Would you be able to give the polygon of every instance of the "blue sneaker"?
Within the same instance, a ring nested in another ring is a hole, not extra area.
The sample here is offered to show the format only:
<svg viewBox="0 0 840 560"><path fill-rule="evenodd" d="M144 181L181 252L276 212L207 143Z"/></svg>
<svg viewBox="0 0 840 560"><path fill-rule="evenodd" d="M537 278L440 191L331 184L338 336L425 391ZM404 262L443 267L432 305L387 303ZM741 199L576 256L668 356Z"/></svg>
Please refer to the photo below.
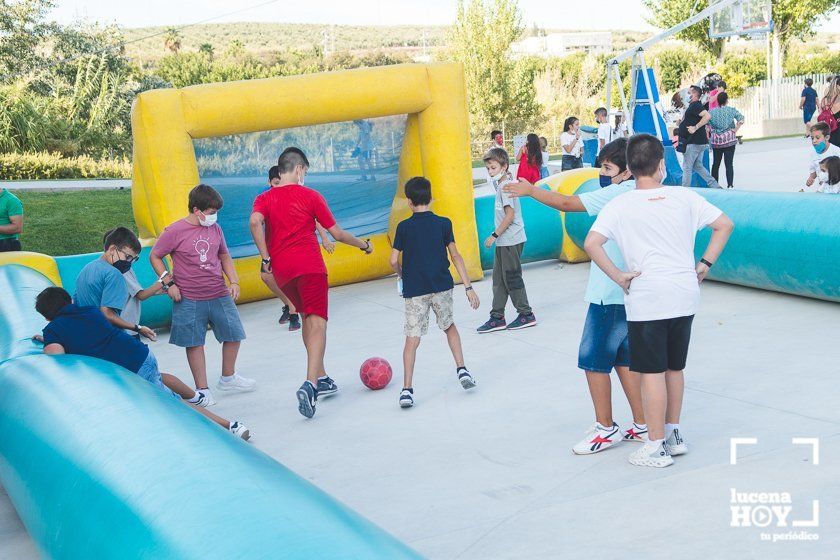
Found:
<svg viewBox="0 0 840 560"><path fill-rule="evenodd" d="M338 391L338 387L332 379L328 375L318 379L317 390L318 397L325 397L334 395Z"/></svg>
<svg viewBox="0 0 840 560"><path fill-rule="evenodd" d="M289 326L289 331L296 331L301 329L300 315L296 313L297 314L291 314L288 322Z"/></svg>
<svg viewBox="0 0 840 560"><path fill-rule="evenodd" d="M299 412L304 416L311 419L315 413L315 409L317 398L317 390L312 383L307 380L301 385L296 394L299 404Z"/></svg>
<svg viewBox="0 0 840 560"><path fill-rule="evenodd" d="M289 306L285 305L282 308L282 312L281 316L277 322L281 325L288 323L290 319L290 310Z"/></svg>
<svg viewBox="0 0 840 560"><path fill-rule="evenodd" d="M481 334L507 329L507 325L504 318L499 319L492 317L485 323L481 326L477 328L477 332Z"/></svg>
<svg viewBox="0 0 840 560"><path fill-rule="evenodd" d="M511 324L507 326L507 330L516 330L535 326L537 325L537 321L534 314L532 312L531 314L525 315L520 314Z"/></svg>

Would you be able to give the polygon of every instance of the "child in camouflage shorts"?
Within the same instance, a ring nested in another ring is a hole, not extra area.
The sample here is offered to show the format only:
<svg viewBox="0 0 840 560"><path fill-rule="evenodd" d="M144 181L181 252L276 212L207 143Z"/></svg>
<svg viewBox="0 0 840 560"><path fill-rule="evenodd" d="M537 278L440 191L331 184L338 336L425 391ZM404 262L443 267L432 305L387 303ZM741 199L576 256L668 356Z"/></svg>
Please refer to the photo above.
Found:
<svg viewBox="0 0 840 560"><path fill-rule="evenodd" d="M465 366L460 337L453 319L453 296L454 282L449 270L449 256L463 281L466 295L473 310L478 308L479 300L470 283L464 262L456 247L451 220L430 212L431 196L431 186L429 181L422 177L414 177L405 184L405 194L414 215L397 225L390 262L400 278L402 289L401 294L405 300L405 331L406 341L403 354L404 370L404 385L399 398L400 407L407 408L414 405L414 395L412 380L417 348L423 335L427 334L430 309L435 313L438 327L446 333L448 343L456 363L456 372L463 389L469 389L475 386L475 381Z"/></svg>

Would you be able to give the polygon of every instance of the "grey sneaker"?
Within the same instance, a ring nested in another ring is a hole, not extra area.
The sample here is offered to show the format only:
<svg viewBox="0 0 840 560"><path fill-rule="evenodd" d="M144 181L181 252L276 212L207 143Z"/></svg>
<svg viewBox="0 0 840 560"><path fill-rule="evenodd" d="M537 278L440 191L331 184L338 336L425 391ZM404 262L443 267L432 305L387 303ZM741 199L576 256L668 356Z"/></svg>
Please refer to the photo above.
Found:
<svg viewBox="0 0 840 560"><path fill-rule="evenodd" d="M317 398L317 390L310 381L307 380L301 385L296 394L299 404L299 412L304 416L308 418L314 417Z"/></svg>
<svg viewBox="0 0 840 560"><path fill-rule="evenodd" d="M628 459L630 463L639 466L644 466L662 468L672 465L674 461L665 446L663 442L656 443L654 442L646 442L641 448L631 454Z"/></svg>
<svg viewBox="0 0 840 560"><path fill-rule="evenodd" d="M688 447L681 435L678 429L674 429L665 441L664 444L670 455L675 456L685 454L688 452Z"/></svg>
<svg viewBox="0 0 840 560"><path fill-rule="evenodd" d="M334 395L338 391L338 387L332 379L328 376L323 377L318 379L317 389L317 393L319 397L325 397Z"/></svg>
<svg viewBox="0 0 840 560"><path fill-rule="evenodd" d="M457 372L459 381L464 389L467 390L475 387L477 383L465 366L457 369Z"/></svg>
<svg viewBox="0 0 840 560"><path fill-rule="evenodd" d="M401 408L409 408L414 405L413 392L413 388L403 388L400 394L399 400L399 404Z"/></svg>

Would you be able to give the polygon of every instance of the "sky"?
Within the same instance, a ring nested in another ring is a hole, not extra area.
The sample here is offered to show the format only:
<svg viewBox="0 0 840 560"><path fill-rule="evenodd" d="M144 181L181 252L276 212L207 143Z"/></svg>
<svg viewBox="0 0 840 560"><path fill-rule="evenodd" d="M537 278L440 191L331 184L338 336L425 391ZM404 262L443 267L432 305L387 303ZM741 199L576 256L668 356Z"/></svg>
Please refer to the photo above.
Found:
<svg viewBox="0 0 840 560"><path fill-rule="evenodd" d="M96 0L56 0L56 7L52 14L58 22L67 23L80 19L119 24L125 27L137 27L192 24L212 18L216 22L255 21L363 25L396 25L400 24L447 25L455 19L456 0L313 0L306 2L287 0L154 0L132 1ZM644 20L646 11L641 0L519 0L525 25L535 24L543 28L585 30L610 29L653 30ZM819 26L818 31L840 30L840 14L836 14L829 21Z"/></svg>

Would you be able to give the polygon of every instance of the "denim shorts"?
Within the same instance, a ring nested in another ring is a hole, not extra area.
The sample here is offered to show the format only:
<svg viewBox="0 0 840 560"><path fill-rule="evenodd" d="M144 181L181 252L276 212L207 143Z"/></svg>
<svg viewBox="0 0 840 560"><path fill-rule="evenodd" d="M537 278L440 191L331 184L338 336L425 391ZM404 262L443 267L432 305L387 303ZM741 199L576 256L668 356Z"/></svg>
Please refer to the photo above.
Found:
<svg viewBox="0 0 840 560"><path fill-rule="evenodd" d="M191 300L184 297L173 305L172 322L169 342L174 345L185 348L204 346L208 324L212 327L215 336L218 342L237 342L245 339L245 333L236 307L231 296L224 296L219 298L208 300Z"/></svg>
<svg viewBox="0 0 840 560"><path fill-rule="evenodd" d="M609 374L614 367L622 366L626 367L630 365L630 354L626 314L624 305L613 304L605 305L590 303L587 314L579 349L579 356L578 367L582 370Z"/></svg>

